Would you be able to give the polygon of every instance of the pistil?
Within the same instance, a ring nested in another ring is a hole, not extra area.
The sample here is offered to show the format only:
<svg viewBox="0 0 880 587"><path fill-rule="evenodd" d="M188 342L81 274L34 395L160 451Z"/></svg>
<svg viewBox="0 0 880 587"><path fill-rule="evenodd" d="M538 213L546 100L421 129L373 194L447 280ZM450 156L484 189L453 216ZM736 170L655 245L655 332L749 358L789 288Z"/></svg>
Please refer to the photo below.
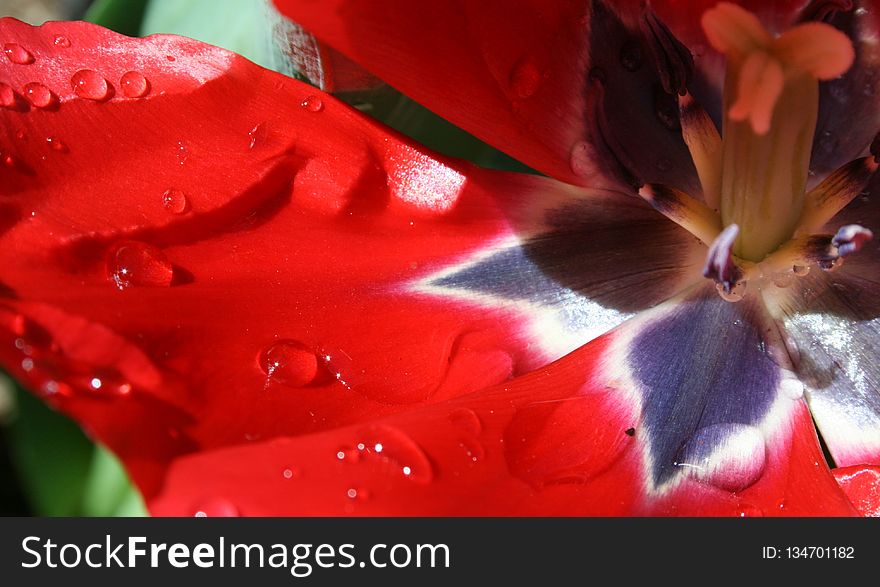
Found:
<svg viewBox="0 0 880 587"><path fill-rule="evenodd" d="M818 82L841 75L849 68L854 57L852 44L843 33L824 23L809 23L795 27L774 38L752 14L735 5L723 3L704 14L703 26L710 43L728 58L724 93L725 111L722 131L720 197L721 222L725 226L737 224L741 232L733 248L733 255L757 263L794 235L804 206L813 135L816 127L819 95Z"/></svg>

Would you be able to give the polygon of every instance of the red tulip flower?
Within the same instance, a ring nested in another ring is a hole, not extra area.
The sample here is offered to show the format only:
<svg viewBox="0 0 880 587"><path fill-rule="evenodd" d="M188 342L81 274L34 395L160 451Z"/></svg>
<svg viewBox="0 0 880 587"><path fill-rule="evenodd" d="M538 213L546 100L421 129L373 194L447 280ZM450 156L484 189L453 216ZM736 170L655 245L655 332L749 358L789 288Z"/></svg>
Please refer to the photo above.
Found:
<svg viewBox="0 0 880 587"><path fill-rule="evenodd" d="M232 53L181 37L131 39L85 23L48 23L36 29L10 18L0 22L0 361L13 375L119 455L156 515L854 515L880 512L880 250L871 232L880 229L880 203L871 195L877 150L869 148L880 127L879 17L873 2L828 1L755 3L756 12L715 2L479 1L276 0L277 7L327 44L449 120L550 177L485 170L431 153L315 88L259 67Z"/></svg>

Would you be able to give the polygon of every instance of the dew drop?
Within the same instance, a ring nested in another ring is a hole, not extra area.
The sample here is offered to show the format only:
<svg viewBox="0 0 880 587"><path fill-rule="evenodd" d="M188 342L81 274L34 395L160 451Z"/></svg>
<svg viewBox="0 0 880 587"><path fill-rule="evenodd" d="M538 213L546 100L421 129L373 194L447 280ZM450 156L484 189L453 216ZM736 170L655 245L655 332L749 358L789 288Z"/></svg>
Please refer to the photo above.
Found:
<svg viewBox="0 0 880 587"><path fill-rule="evenodd" d="M591 149L588 143L584 141L577 141L573 147L570 156L570 166L573 172L580 177L591 177L596 170L591 158Z"/></svg>
<svg viewBox="0 0 880 587"><path fill-rule="evenodd" d="M293 478L297 474L295 470L291 468L285 468L282 472L282 477L287 480L289 480Z"/></svg>
<svg viewBox="0 0 880 587"><path fill-rule="evenodd" d="M521 99L525 99L531 97L538 89L542 80L542 74L534 60L530 57L524 57L517 62L511 71L509 82L512 91L515 97Z"/></svg>
<svg viewBox="0 0 880 587"><path fill-rule="evenodd" d="M4 154L0 153L0 157L4 165L9 168L15 168L17 162L14 156L10 154L2 155Z"/></svg>
<svg viewBox="0 0 880 587"><path fill-rule="evenodd" d="M830 272L834 272L838 270L844 264L845 260L842 256L837 258L829 261L820 261L819 266L823 271Z"/></svg>
<svg viewBox="0 0 880 587"><path fill-rule="evenodd" d="M743 424L728 423L708 426L700 429L685 443L675 464L685 472L699 481L727 491L741 491L755 483L763 474L766 463L766 447L763 435L757 428Z"/></svg>
<svg viewBox="0 0 880 587"><path fill-rule="evenodd" d="M336 456L337 459L348 464L352 464L360 462L365 446L363 443L359 443L357 448L342 448L337 451Z"/></svg>
<svg viewBox="0 0 880 587"><path fill-rule="evenodd" d="M96 101L101 101L107 99L110 93L110 88L107 82L101 75L94 71L85 69L77 71L71 78L71 85L74 91L79 97Z"/></svg>
<svg viewBox="0 0 880 587"><path fill-rule="evenodd" d="M482 460L485 456L485 449L478 441L465 440L463 439L458 442L459 446L463 451L469 464L473 465Z"/></svg>
<svg viewBox="0 0 880 587"><path fill-rule="evenodd" d="M23 65L34 63L34 57L27 49L16 43L7 43L2 46L8 60L13 63Z"/></svg>
<svg viewBox="0 0 880 587"><path fill-rule="evenodd" d="M803 397L804 393L804 384L798 379L792 378L790 379L786 379L781 382L780 387L787 397L794 400L797 400Z"/></svg>
<svg viewBox="0 0 880 587"><path fill-rule="evenodd" d="M810 271L810 266L794 265L792 269L794 274L799 277L803 277L808 275Z"/></svg>
<svg viewBox="0 0 880 587"><path fill-rule="evenodd" d="M47 109L55 105L57 100L54 94L45 86L38 82L29 82L23 88L25 97L34 107L42 109Z"/></svg>
<svg viewBox="0 0 880 587"><path fill-rule="evenodd" d="M64 36L59 35L54 38L53 42L55 46L63 48L67 48L71 46L71 42L68 38Z"/></svg>
<svg viewBox="0 0 880 587"><path fill-rule="evenodd" d="M449 420L460 429L472 435L479 435L482 429L481 421L475 412L468 408L459 408L450 413Z"/></svg>
<svg viewBox="0 0 880 587"><path fill-rule="evenodd" d="M117 371L112 369L103 369L90 375L79 381L79 385L97 396L109 397L118 396L126 396L130 394L132 390L132 384ZM76 377L74 382L77 382Z"/></svg>
<svg viewBox="0 0 880 587"><path fill-rule="evenodd" d="M315 380L319 371L319 363L314 351L301 342L293 340L279 340L268 347L259 355L259 365L269 380L291 387L299 387L307 385Z"/></svg>
<svg viewBox="0 0 880 587"><path fill-rule="evenodd" d="M130 98L141 98L147 95L150 88L148 80L140 73L135 71L128 71L120 78L120 87L124 96Z"/></svg>
<svg viewBox="0 0 880 587"><path fill-rule="evenodd" d="M112 249L108 258L107 268L109 277L114 281L119 289L138 286L157 287L166 287L171 285L173 277L173 267L163 252L158 248L148 244L136 241L125 241L118 244Z"/></svg>
<svg viewBox="0 0 880 587"><path fill-rule="evenodd" d="M315 95L310 95L301 102L301 106L307 110L316 113L322 111L324 107L324 103L320 97Z"/></svg>
<svg viewBox="0 0 880 587"><path fill-rule="evenodd" d="M790 287L792 285L794 276L792 272L777 272L772 276L772 280L775 286L782 289Z"/></svg>
<svg viewBox="0 0 880 587"><path fill-rule="evenodd" d="M66 383L51 379L42 384L40 388L43 393L48 396L61 396L68 397L73 394L72 389Z"/></svg>
<svg viewBox="0 0 880 587"><path fill-rule="evenodd" d="M165 209L173 214L182 214L188 210L188 200L185 193L176 189L167 189L162 196L162 202Z"/></svg>
<svg viewBox="0 0 880 587"><path fill-rule="evenodd" d="M387 426L377 425L364 430L360 436L364 448L360 453L364 459L381 462L386 469L392 474L397 474L406 479L421 484L428 484L433 478L433 471L430 462L421 447L405 433L398 429Z"/></svg>
<svg viewBox="0 0 880 587"><path fill-rule="evenodd" d="M233 503L226 499L222 498L213 498L205 500L198 505L193 517L239 517L240 513L238 509Z"/></svg>
<svg viewBox="0 0 880 587"><path fill-rule="evenodd" d="M764 513L762 509L756 506L750 504L742 503L736 511L735 516L743 518L764 517Z"/></svg>
<svg viewBox="0 0 880 587"><path fill-rule="evenodd" d="M53 136L46 137L46 141L50 148L55 151L65 153L69 151L69 150L66 144L58 138Z"/></svg>
<svg viewBox="0 0 880 587"><path fill-rule="evenodd" d="M267 135L266 124L262 122L254 126L248 133L248 149L254 149L257 144L265 140Z"/></svg>
<svg viewBox="0 0 880 587"><path fill-rule="evenodd" d="M734 303L742 300L746 292L747 286L747 281L741 281L734 285L729 292L726 292L722 284L716 284L716 289L723 300Z"/></svg>
<svg viewBox="0 0 880 587"><path fill-rule="evenodd" d="M363 500L367 500L370 496L369 491L363 488L349 488L346 492L346 496L351 499Z"/></svg>
<svg viewBox="0 0 880 587"><path fill-rule="evenodd" d="M189 157L189 152L187 147L184 141L177 141L176 153L179 165L184 165Z"/></svg>
<svg viewBox="0 0 880 587"><path fill-rule="evenodd" d="M5 83L0 82L0 106L7 108L14 108L17 104L15 93L11 86Z"/></svg>

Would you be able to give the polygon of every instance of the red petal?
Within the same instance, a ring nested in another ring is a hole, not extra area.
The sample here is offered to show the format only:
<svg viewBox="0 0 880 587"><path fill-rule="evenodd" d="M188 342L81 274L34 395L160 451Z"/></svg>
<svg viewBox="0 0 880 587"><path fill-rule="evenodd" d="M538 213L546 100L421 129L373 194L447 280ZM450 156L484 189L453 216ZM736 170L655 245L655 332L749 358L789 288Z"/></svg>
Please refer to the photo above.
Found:
<svg viewBox="0 0 880 587"><path fill-rule="evenodd" d="M370 425L353 426L298 438L287 438L201 453L176 460L161 492L149 505L156 515L191 515L219 502L242 515L715 515L727 516L782 515L853 515L852 508L823 463L807 411L799 401L782 419L763 475L754 485L736 494L685 478L674 488L658 495L647 490L642 434L629 435L640 419L630 394L611 385L603 375L612 337L605 337L543 369L510 382L460 398L399 414Z"/></svg>
<svg viewBox="0 0 880 587"><path fill-rule="evenodd" d="M147 494L155 489L167 459L193 450L324 429L400 410L403 405L449 398L490 385L543 364L552 352L534 341L544 335L526 323L516 303L488 305L418 289L427 278L532 230L541 222L547 203L575 203L582 192L544 178L490 173L435 158L389 134L354 111L307 86L255 66L231 53L181 38L158 36L136 41L84 23L50 23L38 29L6 18L0 22L0 37L28 48L35 58L31 65L0 61L0 78L18 91L37 81L55 96L49 109L22 102L1 110L0 148L14 163L1 166L0 278L1 360L13 374L79 420L125 459ZM81 98L69 79L86 68L108 84L101 100ZM591 205L598 209L646 211L641 202L603 195ZM676 247L682 235L663 233L663 246ZM121 81L132 70L148 82L134 85ZM57 36L68 38L70 47L54 43Z"/></svg>
<svg viewBox="0 0 880 587"><path fill-rule="evenodd" d="M557 178L576 183L583 182L572 170L569 163L574 146L586 137L584 93L587 68L585 4L578 2L535 0L512 7L502 0L471 2L426 2L412 3L340 0L316 4L298 0L277 0L277 7L322 39L414 99L435 110L454 123L530 165Z"/></svg>
<svg viewBox="0 0 880 587"><path fill-rule="evenodd" d="M836 480L856 508L863 516L880 517L880 466L857 465L848 467L837 468L832 471Z"/></svg>

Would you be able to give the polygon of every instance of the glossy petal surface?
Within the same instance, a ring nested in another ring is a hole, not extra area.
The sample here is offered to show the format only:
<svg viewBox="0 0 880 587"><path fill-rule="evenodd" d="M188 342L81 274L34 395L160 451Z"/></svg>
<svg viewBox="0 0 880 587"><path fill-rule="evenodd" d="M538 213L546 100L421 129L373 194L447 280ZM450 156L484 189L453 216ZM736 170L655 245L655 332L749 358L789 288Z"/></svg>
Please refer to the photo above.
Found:
<svg viewBox="0 0 880 587"><path fill-rule="evenodd" d="M877 363L876 341L880 335L880 300L877 293L880 282L880 245L872 240L834 272L824 272L815 267L805 278L796 281L790 289L782 291L779 303L783 321L798 351L799 373L807 388L807 395L812 413L837 465L844 466L866 463L880 463L880 368ZM842 212L823 230L832 230L849 223L859 223L876 231L880 228L880 207L873 198L858 198ZM877 185L876 179L868 188L873 192Z"/></svg>
<svg viewBox="0 0 880 587"><path fill-rule="evenodd" d="M298 515L718 515L722 516L851 515L855 512L823 463L806 408L800 399L764 390L775 406L749 422L756 430L694 435L682 454L701 455L702 461L680 467L658 483L656 447L665 433L653 420L651 412L689 398L681 387L653 396L628 380L627 349L655 323L689 308L666 308L647 322L635 321L618 333L605 336L545 368L493 388L396 415L371 424L358 425L298 438L289 438L204 453L175 461L164 488L150 506L157 515L191 515L219 499L243 515L285 514ZM744 462L755 457L754 447L760 448L760 468L743 467ZM714 406L737 410L728 395L714 401ZM689 420L672 417L666 422L670 432ZM696 358L670 370L695 369L701 364ZM712 370L707 377L693 376L699 384L713 381Z"/></svg>
<svg viewBox="0 0 880 587"><path fill-rule="evenodd" d="M0 147L13 163L2 167L2 314L4 365L53 404L76 417L124 458L147 494L156 489L168 458L195 450L326 429L399 411L408 404L438 401L473 391L547 363L684 287L703 253L684 231L660 218L642 201L612 192L588 192L544 178L487 172L437 158L389 134L326 95L216 48L172 36L132 40L86 24L50 24L38 29L4 19L0 34L27 45L36 57L31 65L3 65L2 75L14 89L38 82L56 98L49 110L22 101L0 111L5 122ZM87 69L108 93L100 100L80 97L69 79ZM71 46L58 48L51 40L63 32Z"/></svg>

